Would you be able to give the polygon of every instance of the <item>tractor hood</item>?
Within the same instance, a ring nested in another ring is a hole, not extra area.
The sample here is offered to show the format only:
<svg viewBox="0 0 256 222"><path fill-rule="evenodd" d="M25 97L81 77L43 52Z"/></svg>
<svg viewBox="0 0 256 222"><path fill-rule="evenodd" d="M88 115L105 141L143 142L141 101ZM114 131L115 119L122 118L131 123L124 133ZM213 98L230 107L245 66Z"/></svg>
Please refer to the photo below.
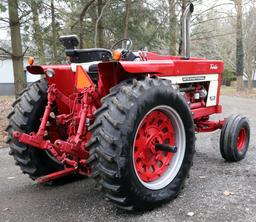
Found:
<svg viewBox="0 0 256 222"><path fill-rule="evenodd" d="M162 76L179 75L186 75L209 74L219 74L223 72L224 66L223 61L217 60L209 60L192 58L189 60L184 60L175 58L177 60L159 60L137 61L125 61L105 63L99 63L99 70L101 74L110 69L110 68L114 71L118 70L125 73L130 74L157 74Z"/></svg>

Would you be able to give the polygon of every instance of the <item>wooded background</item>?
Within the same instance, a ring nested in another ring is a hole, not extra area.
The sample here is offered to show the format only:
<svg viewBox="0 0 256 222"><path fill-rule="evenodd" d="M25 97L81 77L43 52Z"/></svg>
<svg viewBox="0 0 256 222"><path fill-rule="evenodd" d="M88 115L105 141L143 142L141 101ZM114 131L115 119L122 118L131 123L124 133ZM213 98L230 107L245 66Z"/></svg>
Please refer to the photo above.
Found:
<svg viewBox="0 0 256 222"><path fill-rule="evenodd" d="M237 80L237 90L244 90L242 76L248 79L248 88L252 91L256 65L256 0L250 0L195 0L191 1L185 0L47 0L0 0L0 52L8 54L12 57L16 87L16 94L26 85L23 70L22 60L25 54L37 57L40 64L61 63L65 61L64 49L59 42L59 35L76 34L80 37L80 48L102 47L108 48L119 39L130 37L133 41L135 50L145 46L151 51L156 51L162 54L182 55L181 21L182 15L187 5L192 1L196 7L192 18L191 29L191 56L205 57L211 59L219 59L224 60L225 64L223 83L228 85L233 80Z"/></svg>

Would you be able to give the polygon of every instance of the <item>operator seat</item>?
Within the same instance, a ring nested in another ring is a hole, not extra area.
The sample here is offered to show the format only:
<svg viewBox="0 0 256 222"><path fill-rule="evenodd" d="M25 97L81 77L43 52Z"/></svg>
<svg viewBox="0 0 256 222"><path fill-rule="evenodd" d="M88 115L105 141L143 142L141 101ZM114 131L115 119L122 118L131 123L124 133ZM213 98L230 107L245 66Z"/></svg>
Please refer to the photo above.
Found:
<svg viewBox="0 0 256 222"><path fill-rule="evenodd" d="M65 52L67 56L68 56L71 63L71 68L75 73L76 67L80 63L86 72L87 72L94 83L97 84L98 80L98 64L103 61L110 61L112 58L112 53L110 50L102 48L79 49L75 49L79 44L79 40L77 36L75 35L65 35L67 36L62 36L60 37L60 41L63 45L65 48ZM137 57L139 56L134 54L134 53L130 53L126 59L124 60L129 61L133 61L140 57Z"/></svg>
<svg viewBox="0 0 256 222"><path fill-rule="evenodd" d="M84 69L88 74L94 83L97 84L98 80L98 64L102 61L108 61L111 59L112 55L111 51L107 49L101 48L80 49L76 49L76 48L79 44L79 40L77 36L75 35L68 35L66 36L61 36L60 38L60 42L64 45L66 54L69 58L69 60L71 63L71 69L75 72L77 64L81 64Z"/></svg>
<svg viewBox="0 0 256 222"><path fill-rule="evenodd" d="M61 42L64 46L66 55L70 58L70 62L73 63L84 63L98 61L108 61L112 56L112 54L110 50L102 48L79 49L75 49L79 44L79 40L77 36L75 35L68 35L66 36L61 36L60 39Z"/></svg>

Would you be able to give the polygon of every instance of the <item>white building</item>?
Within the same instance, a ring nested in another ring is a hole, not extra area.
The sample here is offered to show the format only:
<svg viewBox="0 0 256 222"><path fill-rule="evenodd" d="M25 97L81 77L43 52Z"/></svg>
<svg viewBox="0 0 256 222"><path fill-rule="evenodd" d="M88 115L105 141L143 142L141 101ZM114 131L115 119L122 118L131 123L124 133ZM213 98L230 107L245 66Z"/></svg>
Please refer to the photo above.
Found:
<svg viewBox="0 0 256 222"><path fill-rule="evenodd" d="M14 85L14 81L13 66L11 57L7 55L0 55L0 95L14 95L15 89ZM33 75L24 70L24 75L26 75L27 83L30 83L38 80L39 78L40 80L40 76L36 75ZM25 56L24 59L24 69L27 65L27 63L28 57Z"/></svg>

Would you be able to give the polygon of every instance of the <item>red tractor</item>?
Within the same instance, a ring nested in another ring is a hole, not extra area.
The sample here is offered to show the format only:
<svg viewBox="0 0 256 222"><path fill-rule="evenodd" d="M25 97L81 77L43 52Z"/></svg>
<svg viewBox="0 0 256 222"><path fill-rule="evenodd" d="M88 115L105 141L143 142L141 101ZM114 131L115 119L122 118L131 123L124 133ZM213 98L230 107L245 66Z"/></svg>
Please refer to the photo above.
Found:
<svg viewBox="0 0 256 222"><path fill-rule="evenodd" d="M9 124L7 128L10 153L23 172L39 182L45 182L57 179L72 174L78 174L95 178L105 192L108 199L119 207L126 209L145 210L154 208L175 198L183 186L192 165L195 148L195 132L211 132L221 128L220 145L221 156L228 161L238 161L244 158L248 149L250 134L250 129L247 118L237 115L218 121L209 120L210 115L223 112L219 102L222 74L224 65L222 61L190 57L189 44L189 23L193 8L192 3L185 11L183 28L184 56L164 56L142 50L136 52L132 51L132 40L124 39L115 44L111 50L103 49L75 49L79 42L76 36L65 36L60 38L66 49L66 54L71 63L66 65L33 65L31 60L27 70L33 74L45 74L45 78L34 83L23 90L13 105L14 109L9 115Z"/></svg>

